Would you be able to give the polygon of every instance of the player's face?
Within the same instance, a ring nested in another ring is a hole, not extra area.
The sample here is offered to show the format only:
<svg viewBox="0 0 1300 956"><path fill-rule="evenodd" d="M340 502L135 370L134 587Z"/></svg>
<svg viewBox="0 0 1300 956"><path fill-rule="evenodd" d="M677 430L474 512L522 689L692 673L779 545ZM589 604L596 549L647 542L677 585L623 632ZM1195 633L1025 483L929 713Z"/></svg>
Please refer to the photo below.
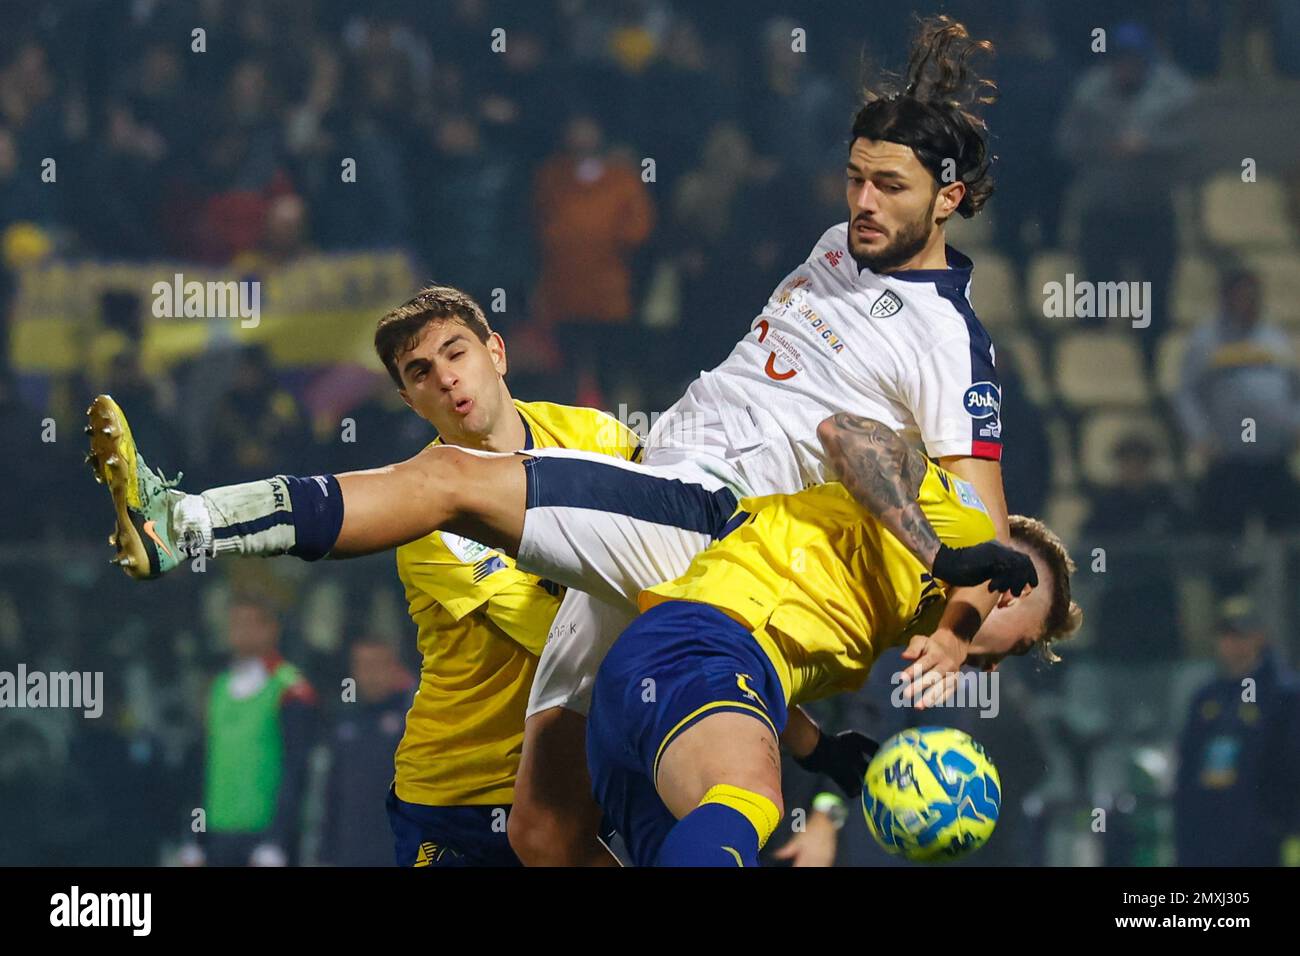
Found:
<svg viewBox="0 0 1300 956"><path fill-rule="evenodd" d="M362 643L355 646L352 651L351 660L352 673L355 678L359 695L364 701L375 701L384 698L392 689L395 664L392 652L388 648Z"/></svg>
<svg viewBox="0 0 1300 956"><path fill-rule="evenodd" d="M264 608L254 604L235 603L230 609L228 639L232 653L238 658L248 658L265 656L274 653L278 647L279 625L274 616Z"/></svg>
<svg viewBox="0 0 1300 956"><path fill-rule="evenodd" d="M923 251L936 227L936 216L947 218L960 200L965 187L957 182L937 191L935 179L922 165L911 148L897 143L857 138L852 145L846 169L846 192L849 214L849 250L858 265L878 273L891 271L905 265Z"/></svg>
<svg viewBox="0 0 1300 956"><path fill-rule="evenodd" d="M967 665L991 671L1008 655L1021 656L1030 652L1042 637L1050 608L1053 583L1051 571L1037 555L1031 555L1040 583L1026 596L1016 598L1005 592L971 642Z"/></svg>
<svg viewBox="0 0 1300 956"><path fill-rule="evenodd" d="M447 444L476 447L492 433L505 402L502 382L506 371L504 343L494 332L485 344L465 325L457 320L434 320L426 325L415 345L396 360L403 384L400 395L410 408L433 425Z"/></svg>

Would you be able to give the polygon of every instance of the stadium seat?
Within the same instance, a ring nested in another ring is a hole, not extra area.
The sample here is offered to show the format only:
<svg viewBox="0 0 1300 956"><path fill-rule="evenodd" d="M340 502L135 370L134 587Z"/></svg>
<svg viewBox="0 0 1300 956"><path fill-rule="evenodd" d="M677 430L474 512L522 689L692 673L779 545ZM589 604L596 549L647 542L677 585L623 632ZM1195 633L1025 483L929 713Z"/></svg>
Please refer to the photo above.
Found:
<svg viewBox="0 0 1300 956"><path fill-rule="evenodd" d="M1047 421L1047 432L1052 454L1051 469L1051 487L1056 488L1072 488L1079 482L1072 435L1068 424L1062 417L1054 416Z"/></svg>
<svg viewBox="0 0 1300 956"><path fill-rule="evenodd" d="M1079 465L1083 476L1088 482L1102 486L1115 484L1114 447L1120 439L1135 434L1150 438L1158 450L1155 466L1156 472L1161 478L1170 479L1175 473L1172 442L1163 422L1153 414L1133 410L1121 411L1104 410L1092 413L1081 425L1079 433Z"/></svg>
<svg viewBox="0 0 1300 956"><path fill-rule="evenodd" d="M1082 266L1077 256L1072 253L1060 250L1048 250L1036 254L1031 260L1026 274L1025 305L1028 314L1039 320L1043 319L1044 301L1044 286L1050 282L1064 282L1066 275L1072 273L1076 276L1082 275Z"/></svg>
<svg viewBox="0 0 1300 956"><path fill-rule="evenodd" d="M1049 526L1066 542L1076 541L1087 517L1088 509L1086 501L1075 491L1053 492L1048 500L1044 517Z"/></svg>
<svg viewBox="0 0 1300 956"><path fill-rule="evenodd" d="M1205 185L1202 192L1203 224L1206 240L1213 245L1236 248L1250 248L1291 245L1295 240L1294 229L1286 217L1286 202L1284 190L1280 182L1271 176L1262 176L1254 183L1242 182L1239 171L1221 173L1211 178Z"/></svg>
<svg viewBox="0 0 1300 956"><path fill-rule="evenodd" d="M1041 351L1034 338L1022 332L1001 331L993 338L997 350L999 369L1004 361L1003 356L1010 356L1018 369L1027 396L1034 405L1041 407L1051 400L1051 390L1047 379Z"/></svg>
<svg viewBox="0 0 1300 956"><path fill-rule="evenodd" d="M981 322L990 327L1010 325L1020 321L1020 302L1015 273L1008 258L990 248L980 248L968 252L975 265L971 286L972 305Z"/></svg>
<svg viewBox="0 0 1300 956"><path fill-rule="evenodd" d="M1082 408L1110 405L1147 405L1150 400L1150 391L1137 337L1140 332L1130 331L1083 331L1067 333L1058 338L1055 353L1054 376L1060 396L1069 405Z"/></svg>
<svg viewBox="0 0 1300 956"><path fill-rule="evenodd" d="M1246 265L1259 275L1263 289L1263 308L1266 319L1300 329L1300 248L1290 248L1283 250L1264 251L1252 253L1244 257Z"/></svg>
<svg viewBox="0 0 1300 956"><path fill-rule="evenodd" d="M1214 314L1217 309L1219 293L1219 267L1217 261L1201 255L1188 254L1179 257L1173 278L1172 311L1175 323L1181 325L1198 325Z"/></svg>
<svg viewBox="0 0 1300 956"><path fill-rule="evenodd" d="M1157 349L1156 362L1156 379L1157 387L1161 395L1170 396L1176 393L1181 382L1183 359L1191 333L1181 329L1176 329L1165 334L1161 339Z"/></svg>

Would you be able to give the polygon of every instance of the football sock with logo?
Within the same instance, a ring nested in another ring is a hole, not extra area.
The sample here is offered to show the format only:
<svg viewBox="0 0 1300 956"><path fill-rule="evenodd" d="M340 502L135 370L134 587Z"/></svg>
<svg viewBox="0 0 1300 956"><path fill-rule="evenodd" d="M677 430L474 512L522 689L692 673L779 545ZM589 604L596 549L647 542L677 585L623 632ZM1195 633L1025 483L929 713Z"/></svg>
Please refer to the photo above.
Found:
<svg viewBox="0 0 1300 956"><path fill-rule="evenodd" d="M696 808L679 820L666 837L654 862L657 867L714 867L757 866L759 852L779 822L779 811L773 802L761 794L725 784L711 788Z"/></svg>
<svg viewBox="0 0 1300 956"><path fill-rule="evenodd" d="M211 489L199 495L184 495L173 508L173 533L188 553L227 554L268 557L287 554L311 561L325 557L334 546L343 522L343 497L337 480L332 474L307 478L282 475L267 479Z"/></svg>

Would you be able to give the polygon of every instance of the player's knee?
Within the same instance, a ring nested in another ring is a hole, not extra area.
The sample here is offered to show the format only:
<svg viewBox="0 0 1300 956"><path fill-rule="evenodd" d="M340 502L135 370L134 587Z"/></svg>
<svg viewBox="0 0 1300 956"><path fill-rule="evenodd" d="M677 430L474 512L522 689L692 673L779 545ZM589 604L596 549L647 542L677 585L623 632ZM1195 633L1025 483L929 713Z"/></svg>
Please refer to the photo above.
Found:
<svg viewBox="0 0 1300 956"><path fill-rule="evenodd" d="M517 802L510 813L507 823L507 835L512 850L526 866L578 866L585 861L590 834L584 832L583 822L552 808Z"/></svg>
<svg viewBox="0 0 1300 956"><path fill-rule="evenodd" d="M425 448L410 461L416 466L425 493L437 499L440 508L451 517L459 517L465 513L468 499L467 490L474 479L473 469L479 460L454 446L436 445Z"/></svg>

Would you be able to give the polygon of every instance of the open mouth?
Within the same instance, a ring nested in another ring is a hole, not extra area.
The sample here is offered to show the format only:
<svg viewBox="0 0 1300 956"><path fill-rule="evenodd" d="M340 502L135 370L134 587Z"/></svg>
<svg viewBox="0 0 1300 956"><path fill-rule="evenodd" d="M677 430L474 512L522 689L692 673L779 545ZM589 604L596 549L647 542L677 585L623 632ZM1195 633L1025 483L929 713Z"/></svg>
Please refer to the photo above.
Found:
<svg viewBox="0 0 1300 956"><path fill-rule="evenodd" d="M474 401L469 398L462 398L454 403L454 410L459 414L466 415L471 411L474 406Z"/></svg>

